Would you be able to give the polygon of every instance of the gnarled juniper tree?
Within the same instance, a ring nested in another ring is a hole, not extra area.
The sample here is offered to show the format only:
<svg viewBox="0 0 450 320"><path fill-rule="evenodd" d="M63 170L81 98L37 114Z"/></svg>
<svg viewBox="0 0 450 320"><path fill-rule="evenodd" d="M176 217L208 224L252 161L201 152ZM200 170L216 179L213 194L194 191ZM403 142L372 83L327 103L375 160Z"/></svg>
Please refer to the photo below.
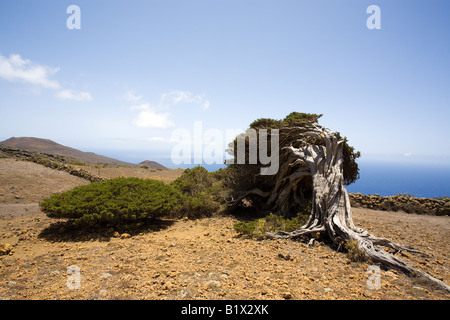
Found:
<svg viewBox="0 0 450 320"><path fill-rule="evenodd" d="M279 171L273 175L262 175L260 170L262 166L260 162L253 164L232 164L229 169L230 184L235 193L233 199L230 203L233 208L240 205L243 199L250 200L256 210L267 210L287 216L291 216L295 214L311 200L312 208L308 221L295 231L288 232L267 233L268 238L289 239L305 238L312 235L327 239L338 248L347 241L353 241L361 253L367 258L386 267L399 270L409 275L423 276L450 293L450 286L422 271L415 269L382 248L384 247L424 254L410 247L394 243L387 239L377 237L354 225L349 198L345 186L359 178L359 172L356 160L361 154L347 144L347 138L318 124L318 120L321 115L299 113L293 112L283 120L259 119L250 124L250 129L257 133L263 129L268 131L268 137L273 133L279 135L279 149L271 152L279 151ZM228 151L237 159L238 138L230 144ZM263 142L271 149L270 138ZM249 148L245 148L247 161L251 156L248 152ZM244 140L248 147L251 142L249 138Z"/></svg>

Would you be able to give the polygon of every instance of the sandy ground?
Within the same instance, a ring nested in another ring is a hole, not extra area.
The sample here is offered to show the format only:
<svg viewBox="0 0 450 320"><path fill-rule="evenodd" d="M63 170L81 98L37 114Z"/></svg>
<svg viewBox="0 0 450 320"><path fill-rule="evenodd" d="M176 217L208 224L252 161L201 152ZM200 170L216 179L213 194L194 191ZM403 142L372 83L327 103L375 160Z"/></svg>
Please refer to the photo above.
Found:
<svg viewBox="0 0 450 320"><path fill-rule="evenodd" d="M89 183L89 181L66 173L61 171L55 170L30 162L24 161L20 161L13 159L0 159L0 204L5 203L9 204L14 203L22 204L27 203L36 203L54 193L68 190L78 185L84 185Z"/></svg>
<svg viewBox="0 0 450 320"><path fill-rule="evenodd" d="M37 202L52 193L65 190L87 182L63 172L55 171L36 164L0 158L0 244L10 243L13 247L11 254L0 256L0 299L250 299L449 299L450 295L434 288L424 281L408 277L395 271L379 270L367 263L351 262L345 253L335 251L321 243L309 248L304 243L287 240L269 240L257 241L242 238L231 228L236 221L233 217L219 217L196 220L165 220L155 227L125 239L108 236L64 234L62 224L40 212ZM400 243L409 245L433 255L427 258L406 253L399 253L404 260L449 284L450 218L418 215L395 212L385 212L355 208L353 212L355 224L376 235L390 238Z"/></svg>

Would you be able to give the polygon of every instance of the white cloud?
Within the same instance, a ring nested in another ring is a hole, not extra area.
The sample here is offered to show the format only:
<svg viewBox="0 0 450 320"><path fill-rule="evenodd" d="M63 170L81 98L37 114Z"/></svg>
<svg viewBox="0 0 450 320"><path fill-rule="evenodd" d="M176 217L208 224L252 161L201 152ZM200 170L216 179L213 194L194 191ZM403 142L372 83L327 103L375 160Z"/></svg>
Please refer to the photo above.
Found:
<svg viewBox="0 0 450 320"><path fill-rule="evenodd" d="M203 102L202 105L203 110L205 110L209 109L210 105L210 104L209 100L207 100Z"/></svg>
<svg viewBox="0 0 450 320"><path fill-rule="evenodd" d="M55 96L60 99L65 100L85 101L91 101L92 99L90 93L86 92L74 92L76 91L66 89L61 91L57 92Z"/></svg>
<svg viewBox="0 0 450 320"><path fill-rule="evenodd" d="M172 106L176 105L180 103L190 103L197 104L201 106L203 110L207 110L210 106L210 102L206 99L204 94L193 95L191 92L187 91L174 90L167 93L162 94L160 101L160 106Z"/></svg>
<svg viewBox="0 0 450 320"><path fill-rule="evenodd" d="M137 95L132 91L127 91L123 97L124 100L134 103L136 103L142 99L142 95Z"/></svg>
<svg viewBox="0 0 450 320"><path fill-rule="evenodd" d="M135 105L131 106L131 109L140 111L136 118L131 122L134 126L146 128L162 128L162 129L174 127L175 125L170 119L170 113L158 113L154 111L149 103L142 103Z"/></svg>
<svg viewBox="0 0 450 320"><path fill-rule="evenodd" d="M59 71L59 68L52 68L34 63L29 60L23 60L19 54L11 54L8 59L0 54L0 77L10 81L22 81L37 86L45 88L56 89L61 87L57 80L50 79L54 74Z"/></svg>
<svg viewBox="0 0 450 320"><path fill-rule="evenodd" d="M412 155L412 153L411 152L408 152L403 154L405 157L411 157Z"/></svg>
<svg viewBox="0 0 450 320"><path fill-rule="evenodd" d="M184 103L198 104L204 111L210 107L210 102L206 99L204 94L194 95L190 92L186 91L174 90L161 95L159 103L155 105L142 101L142 95L138 95L132 91L126 92L123 98L128 101L133 103L131 109L140 111L136 117L132 120L132 125L145 128L154 128L165 129L175 127L175 123L171 119L171 113L167 111L179 104ZM158 112L158 110L165 110L165 113ZM163 141L161 140L153 140L156 141Z"/></svg>
<svg viewBox="0 0 450 320"><path fill-rule="evenodd" d="M71 90L62 88L59 82L51 78L61 69L57 68L53 68L33 62L27 59L23 59L19 54L11 54L8 59L0 54L0 77L8 81L14 82L17 81L25 82L34 86L33 91L38 92L37 88L54 89L60 90L54 96L63 100L89 101L93 100L89 92L78 92Z"/></svg>
<svg viewBox="0 0 450 320"><path fill-rule="evenodd" d="M137 116L132 122L134 126L146 128L156 128L165 129L170 128L176 125L170 120L170 113L157 113L153 111L149 110L145 110L140 112Z"/></svg>

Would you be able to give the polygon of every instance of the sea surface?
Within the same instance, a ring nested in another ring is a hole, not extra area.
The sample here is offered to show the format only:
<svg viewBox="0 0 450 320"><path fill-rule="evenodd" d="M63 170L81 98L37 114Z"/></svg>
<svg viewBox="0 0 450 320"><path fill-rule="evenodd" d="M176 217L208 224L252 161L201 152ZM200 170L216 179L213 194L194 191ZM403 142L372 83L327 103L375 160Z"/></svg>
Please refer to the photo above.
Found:
<svg viewBox="0 0 450 320"><path fill-rule="evenodd" d="M450 166L440 165L410 164L399 164L375 163L359 163L360 173L360 179L346 187L348 191L354 193L359 192L363 194L378 194L382 196L389 196L401 193L411 194L416 197L423 197L427 198L438 197L450 197Z"/></svg>

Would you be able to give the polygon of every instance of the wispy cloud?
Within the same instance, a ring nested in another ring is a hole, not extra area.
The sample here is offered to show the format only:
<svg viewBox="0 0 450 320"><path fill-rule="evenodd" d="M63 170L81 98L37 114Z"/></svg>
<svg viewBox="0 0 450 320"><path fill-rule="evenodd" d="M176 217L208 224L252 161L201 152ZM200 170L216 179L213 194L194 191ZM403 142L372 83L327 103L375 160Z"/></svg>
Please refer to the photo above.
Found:
<svg viewBox="0 0 450 320"><path fill-rule="evenodd" d="M132 91L128 91L124 94L123 99L129 102L135 103L139 102L142 98L143 97L142 95L138 95L136 94Z"/></svg>
<svg viewBox="0 0 450 320"><path fill-rule="evenodd" d="M11 82L21 82L33 85L34 88L55 89L59 90L54 96L62 100L91 101L92 98L89 92L78 92L63 88L57 80L52 77L61 69L59 68L54 68L24 59L18 54L12 54L7 58L0 54L0 77Z"/></svg>
<svg viewBox="0 0 450 320"><path fill-rule="evenodd" d="M90 93L86 92L74 92L76 91L66 89L61 91L57 92L55 96L60 99L65 100L85 101L91 101L92 99Z"/></svg>
<svg viewBox="0 0 450 320"><path fill-rule="evenodd" d="M57 80L51 79L52 76L59 71L59 68L53 68L35 63L34 63L27 59L22 59L20 55L16 54L11 54L8 59L0 54L0 77L9 81L20 81L45 88L57 89L61 87Z"/></svg>
<svg viewBox="0 0 450 320"><path fill-rule="evenodd" d="M192 103L201 106L203 110L207 110L210 106L210 101L205 98L205 94L194 95L188 91L184 91L175 90L162 94L160 102L161 106L168 106L166 105L172 106L176 105L180 103Z"/></svg>
<svg viewBox="0 0 450 320"><path fill-rule="evenodd" d="M206 98L204 94L195 95L187 91L174 90L162 94L158 103L153 105L149 103L142 101L142 95L138 95L132 91L126 92L123 98L128 101L133 103L131 109L140 111L137 116L133 119L132 124L138 127L167 129L175 127L175 123L171 119L171 114L170 112L172 108L180 104L193 104L201 107L202 110L207 110L210 106L210 102ZM164 112L160 112L157 110L164 110Z"/></svg>

